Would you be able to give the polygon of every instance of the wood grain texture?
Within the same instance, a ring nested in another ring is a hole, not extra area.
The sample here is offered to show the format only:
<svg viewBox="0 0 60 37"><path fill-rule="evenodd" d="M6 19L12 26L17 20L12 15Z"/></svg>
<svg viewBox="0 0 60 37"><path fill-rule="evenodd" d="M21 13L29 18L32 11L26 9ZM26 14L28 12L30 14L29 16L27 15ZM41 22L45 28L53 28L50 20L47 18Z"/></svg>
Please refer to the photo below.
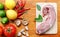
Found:
<svg viewBox="0 0 60 37"><path fill-rule="evenodd" d="M25 18L28 20L29 20L29 26L28 24L29 30L29 37L60 37L60 0L47 0L47 2L53 2L57 3L57 9L58 7L57 13L58 22L57 20L58 23L57 26L58 24L58 33L54 35L50 34L52 35L37 35L36 32L36 22L35 24L34 19L36 16L36 3L39 2L45 2L45 0L27 0L26 6L24 7L28 8L32 8L25 14L21 16ZM17 32L23 28L25 26L21 25L23 26L17 27ZM0 0L0 2L4 3L4 0Z"/></svg>

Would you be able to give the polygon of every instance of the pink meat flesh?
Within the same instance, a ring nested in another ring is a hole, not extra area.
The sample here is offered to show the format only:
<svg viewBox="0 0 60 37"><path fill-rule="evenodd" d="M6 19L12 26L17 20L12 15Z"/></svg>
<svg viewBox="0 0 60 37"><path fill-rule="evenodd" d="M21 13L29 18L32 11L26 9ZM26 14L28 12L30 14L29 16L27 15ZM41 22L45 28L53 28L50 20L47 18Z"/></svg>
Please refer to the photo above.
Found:
<svg viewBox="0 0 60 37"><path fill-rule="evenodd" d="M44 6L42 11L43 17L47 16L46 20L42 23L39 25L35 25L37 26L36 31L36 33L41 34L45 33L47 31L54 25L56 18L55 10L53 6L51 5L48 5Z"/></svg>

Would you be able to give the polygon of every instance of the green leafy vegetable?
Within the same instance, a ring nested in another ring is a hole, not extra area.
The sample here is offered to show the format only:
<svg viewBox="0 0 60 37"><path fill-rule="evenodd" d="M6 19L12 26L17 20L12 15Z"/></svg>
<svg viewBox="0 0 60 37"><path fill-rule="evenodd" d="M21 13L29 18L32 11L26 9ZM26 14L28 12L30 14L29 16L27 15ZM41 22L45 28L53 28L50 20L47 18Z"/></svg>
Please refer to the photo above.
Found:
<svg viewBox="0 0 60 37"><path fill-rule="evenodd" d="M40 15L37 16L39 17L34 19L38 22L42 22L43 20L42 16Z"/></svg>
<svg viewBox="0 0 60 37"><path fill-rule="evenodd" d="M41 8L39 5L38 6L37 4L37 8L40 12Z"/></svg>

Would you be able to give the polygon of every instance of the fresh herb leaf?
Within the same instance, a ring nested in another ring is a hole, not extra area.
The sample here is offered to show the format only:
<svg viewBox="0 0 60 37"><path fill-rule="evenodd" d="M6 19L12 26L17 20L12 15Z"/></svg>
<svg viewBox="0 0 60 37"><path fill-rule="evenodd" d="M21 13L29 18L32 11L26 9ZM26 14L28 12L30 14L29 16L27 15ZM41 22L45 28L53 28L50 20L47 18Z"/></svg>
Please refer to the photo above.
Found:
<svg viewBox="0 0 60 37"><path fill-rule="evenodd" d="M37 16L40 18L38 19L42 19L42 16L41 15Z"/></svg>
<svg viewBox="0 0 60 37"><path fill-rule="evenodd" d="M35 18L35 20L39 20L39 18Z"/></svg>
<svg viewBox="0 0 60 37"><path fill-rule="evenodd" d="M38 6L37 4L37 8L40 12L41 8L39 5Z"/></svg>
<svg viewBox="0 0 60 37"><path fill-rule="evenodd" d="M37 16L39 17L34 19L38 22L42 22L43 20L42 16L40 15Z"/></svg>

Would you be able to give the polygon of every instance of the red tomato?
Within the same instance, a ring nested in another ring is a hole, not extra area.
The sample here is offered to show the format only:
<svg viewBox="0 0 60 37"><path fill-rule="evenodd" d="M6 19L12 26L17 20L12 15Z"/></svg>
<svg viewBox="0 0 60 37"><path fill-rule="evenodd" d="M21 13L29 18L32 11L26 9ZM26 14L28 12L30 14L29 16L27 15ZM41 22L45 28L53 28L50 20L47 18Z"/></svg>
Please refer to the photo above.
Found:
<svg viewBox="0 0 60 37"><path fill-rule="evenodd" d="M16 28L13 24L9 24L5 27L4 31L4 35L8 37L13 37L16 33Z"/></svg>
<svg viewBox="0 0 60 37"><path fill-rule="evenodd" d="M3 31L3 27L0 26L0 35L2 35Z"/></svg>

